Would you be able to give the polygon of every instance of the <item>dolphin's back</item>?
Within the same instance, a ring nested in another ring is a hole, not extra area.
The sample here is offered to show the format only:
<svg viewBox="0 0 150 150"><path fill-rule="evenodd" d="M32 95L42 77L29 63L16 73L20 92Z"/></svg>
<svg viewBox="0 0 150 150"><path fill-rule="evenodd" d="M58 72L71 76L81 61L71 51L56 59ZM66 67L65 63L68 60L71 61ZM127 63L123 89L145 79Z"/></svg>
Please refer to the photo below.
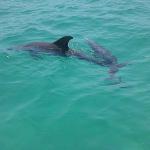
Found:
<svg viewBox="0 0 150 150"><path fill-rule="evenodd" d="M65 36L51 43L47 42L34 42L23 45L21 45L14 48L17 50L24 50L34 53L35 51L35 53L39 52L37 53L42 52L52 54L63 55L64 57L69 49L68 44L71 39L73 39L73 37L71 36ZM13 48L8 48L11 49Z"/></svg>
<svg viewBox="0 0 150 150"><path fill-rule="evenodd" d="M58 48L56 45L45 42L34 42L27 44L23 46L23 48L28 49L32 48L36 48L44 51L45 49L45 51L53 49L53 50L57 50Z"/></svg>

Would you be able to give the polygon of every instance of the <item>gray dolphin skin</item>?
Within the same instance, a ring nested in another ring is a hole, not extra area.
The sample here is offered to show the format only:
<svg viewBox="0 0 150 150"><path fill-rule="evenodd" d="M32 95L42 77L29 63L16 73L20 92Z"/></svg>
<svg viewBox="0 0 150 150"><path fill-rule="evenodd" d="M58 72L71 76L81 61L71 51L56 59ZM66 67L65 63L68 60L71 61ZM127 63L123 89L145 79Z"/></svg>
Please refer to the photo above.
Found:
<svg viewBox="0 0 150 150"><path fill-rule="evenodd" d="M19 46L18 45L17 49L22 50L29 51L31 55L36 56L38 56L39 53L45 53L54 55L58 55L65 56L69 49L68 44L71 39L73 39L73 37L71 36L65 36L51 43L45 42L33 42L25 45Z"/></svg>
<svg viewBox="0 0 150 150"><path fill-rule="evenodd" d="M112 54L112 53L103 47L94 42L94 41L87 39L86 41L89 46L91 47L95 54L95 56L100 58L101 59L101 63L103 63L103 66L109 67L109 72L111 76L115 76L113 75L120 70L118 69L127 65L127 63L123 63L119 64L117 58L113 55Z"/></svg>
<svg viewBox="0 0 150 150"><path fill-rule="evenodd" d="M65 36L51 43L45 42L34 42L24 45L19 46L14 49L18 50L22 50L30 52L31 55L36 58L40 57L39 54L41 53L45 53L51 55L57 55L66 57L73 56L79 59L83 60L99 65L103 66L103 62L97 60L91 56L89 56L81 52L74 50L70 48L69 47L68 45L70 40L74 38L71 36Z"/></svg>

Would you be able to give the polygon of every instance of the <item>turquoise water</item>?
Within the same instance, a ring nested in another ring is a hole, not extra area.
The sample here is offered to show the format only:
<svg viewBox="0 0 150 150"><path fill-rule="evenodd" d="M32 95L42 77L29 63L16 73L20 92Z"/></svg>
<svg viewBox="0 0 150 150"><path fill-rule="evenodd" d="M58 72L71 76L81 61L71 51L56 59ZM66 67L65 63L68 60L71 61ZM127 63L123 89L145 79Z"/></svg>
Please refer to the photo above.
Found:
<svg viewBox="0 0 150 150"><path fill-rule="evenodd" d="M0 149L3 150L150 150L150 144L150 52L150 0L134 0L130 1L114 0L84 0L80 1L76 0L71 1L67 0L54 0L56 1L42 0L0 0L0 84ZM94 40L111 50L113 54L117 56L120 62L126 61L132 64L123 68L116 74L122 78L122 83L118 84L108 84L105 79L108 77L108 69L86 62L72 58L43 56L43 59L35 60L27 52L6 51L6 48L20 44L36 41L53 41L65 35L71 35L75 38L70 42L70 47L91 54L90 49L83 40L89 38Z"/></svg>

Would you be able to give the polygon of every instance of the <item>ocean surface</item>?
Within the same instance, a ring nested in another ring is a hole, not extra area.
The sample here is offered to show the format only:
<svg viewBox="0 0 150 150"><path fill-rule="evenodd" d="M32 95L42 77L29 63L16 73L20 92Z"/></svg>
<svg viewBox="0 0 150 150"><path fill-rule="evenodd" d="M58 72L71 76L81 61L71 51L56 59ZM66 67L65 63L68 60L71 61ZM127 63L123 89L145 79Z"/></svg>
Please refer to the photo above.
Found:
<svg viewBox="0 0 150 150"><path fill-rule="evenodd" d="M0 150L150 150L150 0L145 0L78 0L0 0ZM121 78L121 83L113 83L107 80L109 76L107 67L100 66L70 57L70 58L55 56L42 55L42 59L34 59L26 52L10 51L6 49L10 47L35 41L44 41L51 42L65 35L70 35L75 38L68 45L72 48L91 55L92 53L85 41L86 38L92 39L112 52L118 58L119 62L127 62L130 64L125 67L120 69L116 76Z"/></svg>

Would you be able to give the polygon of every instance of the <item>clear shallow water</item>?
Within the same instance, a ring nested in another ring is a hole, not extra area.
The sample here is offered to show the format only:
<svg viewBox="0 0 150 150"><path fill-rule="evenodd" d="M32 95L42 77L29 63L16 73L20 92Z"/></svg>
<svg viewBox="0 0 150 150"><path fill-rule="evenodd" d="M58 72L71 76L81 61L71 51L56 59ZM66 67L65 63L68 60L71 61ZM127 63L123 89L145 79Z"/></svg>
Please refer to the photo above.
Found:
<svg viewBox="0 0 150 150"><path fill-rule="evenodd" d="M150 82L149 70L150 62L149 46L150 40L150 4L149 0L142 0L125 1L117 0L96 1L98 0L68 1L59 0L51 1L46 0L44 1L1 0L0 3L0 92L0 149L5 150L42 150L58 150L62 149L69 150L100 150L149 150L150 148ZM105 80L108 76L106 68L98 66L72 58L67 58L43 56L42 60L35 60L24 52L7 52L6 48L16 45L36 41L52 41L64 35L71 35L75 38L70 42L70 47L86 52L90 54L90 50L84 42L84 38L90 38L96 41L112 51L118 58L120 62L128 61L133 64L119 70L117 75L122 77L122 83L114 85L107 84Z"/></svg>

